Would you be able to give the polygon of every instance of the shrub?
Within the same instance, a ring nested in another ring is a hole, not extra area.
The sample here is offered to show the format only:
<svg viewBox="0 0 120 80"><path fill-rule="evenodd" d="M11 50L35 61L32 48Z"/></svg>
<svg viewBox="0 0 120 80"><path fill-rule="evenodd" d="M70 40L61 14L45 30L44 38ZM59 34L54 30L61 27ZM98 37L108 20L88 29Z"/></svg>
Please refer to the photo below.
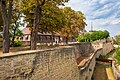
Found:
<svg viewBox="0 0 120 80"><path fill-rule="evenodd" d="M19 40L16 40L14 43L14 47L20 47L22 44L23 43Z"/></svg>
<svg viewBox="0 0 120 80"><path fill-rule="evenodd" d="M115 59L117 60L117 64L120 65L120 49L116 49L115 54Z"/></svg>
<svg viewBox="0 0 120 80"><path fill-rule="evenodd" d="M3 41L3 38L0 38L0 41Z"/></svg>
<svg viewBox="0 0 120 80"><path fill-rule="evenodd" d="M98 58L107 59L110 57L108 55L100 55L100 57Z"/></svg>

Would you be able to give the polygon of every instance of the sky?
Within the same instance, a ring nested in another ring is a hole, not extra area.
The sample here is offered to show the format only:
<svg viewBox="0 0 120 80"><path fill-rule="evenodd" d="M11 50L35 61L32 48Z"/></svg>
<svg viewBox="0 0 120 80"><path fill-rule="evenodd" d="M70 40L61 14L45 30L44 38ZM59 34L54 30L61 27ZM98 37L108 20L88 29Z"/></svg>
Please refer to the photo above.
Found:
<svg viewBox="0 0 120 80"><path fill-rule="evenodd" d="M91 30L91 22L93 26L93 30L106 30L110 32L110 36L112 36L112 37L118 34L120 34L120 0L70 0L67 4L66 2L66 6L70 7L75 10L78 11L82 11L84 14L86 18L86 20L85 20L87 24L87 26L85 27L87 31Z"/></svg>

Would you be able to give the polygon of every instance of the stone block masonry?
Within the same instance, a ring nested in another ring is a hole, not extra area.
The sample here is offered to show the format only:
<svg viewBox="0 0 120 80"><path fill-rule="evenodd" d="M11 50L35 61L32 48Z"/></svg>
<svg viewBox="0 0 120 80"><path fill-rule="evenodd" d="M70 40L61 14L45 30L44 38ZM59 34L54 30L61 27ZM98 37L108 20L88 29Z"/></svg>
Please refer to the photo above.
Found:
<svg viewBox="0 0 120 80"><path fill-rule="evenodd" d="M95 59L99 57L100 54L106 54L113 50L114 48L111 43L105 43L101 42L103 43L82 43L72 44L68 46L64 46L56 48L47 49L31 51L24 51L13 53L8 54L10 53L0 55L0 80L91 80L91 79L94 69L96 62L96 60ZM82 63L82 66L77 64L76 60L82 57L88 57L79 61L82 61L77 63Z"/></svg>
<svg viewBox="0 0 120 80"><path fill-rule="evenodd" d="M79 80L79 73L78 69L74 52L75 51L74 47L71 47L67 46L65 47L57 48L46 50L28 51L20 52L9 54L4 54L0 56L0 80Z"/></svg>

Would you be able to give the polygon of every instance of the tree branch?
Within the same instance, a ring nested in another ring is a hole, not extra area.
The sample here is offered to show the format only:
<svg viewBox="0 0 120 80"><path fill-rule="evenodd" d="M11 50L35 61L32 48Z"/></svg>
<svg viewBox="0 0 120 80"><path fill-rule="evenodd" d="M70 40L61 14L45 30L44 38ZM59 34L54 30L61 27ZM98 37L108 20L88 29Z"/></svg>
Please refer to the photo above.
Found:
<svg viewBox="0 0 120 80"><path fill-rule="evenodd" d="M44 5L46 0L43 0L43 2L41 4L42 7Z"/></svg>
<svg viewBox="0 0 120 80"><path fill-rule="evenodd" d="M8 22L10 22L12 11L12 7L13 3L12 5L13 0L9 1L8 14L7 18L8 16Z"/></svg>

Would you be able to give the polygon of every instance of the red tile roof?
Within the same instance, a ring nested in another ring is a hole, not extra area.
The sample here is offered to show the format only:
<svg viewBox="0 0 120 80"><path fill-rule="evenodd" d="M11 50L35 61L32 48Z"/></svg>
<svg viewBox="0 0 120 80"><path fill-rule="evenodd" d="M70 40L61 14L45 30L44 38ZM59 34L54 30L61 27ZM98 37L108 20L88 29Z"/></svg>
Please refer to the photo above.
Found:
<svg viewBox="0 0 120 80"><path fill-rule="evenodd" d="M31 34L31 32L29 28L30 27L27 27L23 29L22 32L24 34Z"/></svg>
<svg viewBox="0 0 120 80"><path fill-rule="evenodd" d="M23 29L22 32L24 34L31 34L30 28L28 27L27 27ZM42 33L38 32L38 35L53 35L50 33ZM58 33L53 34L57 36L61 34Z"/></svg>

